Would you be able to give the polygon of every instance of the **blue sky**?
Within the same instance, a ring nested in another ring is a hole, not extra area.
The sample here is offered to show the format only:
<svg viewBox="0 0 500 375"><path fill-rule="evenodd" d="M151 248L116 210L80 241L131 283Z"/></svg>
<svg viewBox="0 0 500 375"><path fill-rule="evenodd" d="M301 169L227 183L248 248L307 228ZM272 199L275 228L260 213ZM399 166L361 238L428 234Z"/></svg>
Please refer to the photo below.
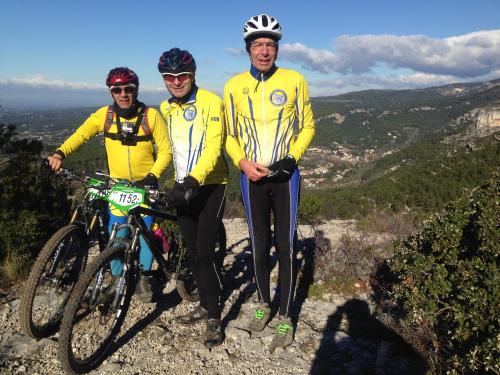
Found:
<svg viewBox="0 0 500 375"><path fill-rule="evenodd" d="M418 1L366 0L339 1L333 0L231 2L227 1L189 1L181 2L144 0L140 1L60 1L11 0L3 2L0 29L0 103L4 108L49 106L56 107L103 105L110 101L103 82L107 72L113 67L126 65L138 72L141 82L141 98L153 106L167 96L162 80L156 69L158 58L164 50L177 46L191 51L198 63L197 84L220 94L227 79L232 75L247 69L249 65L242 39L242 26L250 16L265 12L278 18L284 33L277 62L278 66L300 70L308 80L312 97L373 88L407 88L424 87L455 82L476 81L500 78L500 0L422 0Z"/></svg>

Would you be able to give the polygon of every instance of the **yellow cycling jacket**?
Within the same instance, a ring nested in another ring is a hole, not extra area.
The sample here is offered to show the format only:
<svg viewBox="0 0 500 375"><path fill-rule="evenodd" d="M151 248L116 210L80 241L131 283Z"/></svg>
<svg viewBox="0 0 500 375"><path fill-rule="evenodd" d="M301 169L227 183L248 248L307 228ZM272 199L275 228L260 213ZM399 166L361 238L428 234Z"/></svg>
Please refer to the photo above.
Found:
<svg viewBox="0 0 500 375"><path fill-rule="evenodd" d="M220 98L211 92L196 87L188 100L184 103L177 102L172 98L161 103L160 110L166 121L169 138L172 145L174 164L177 182L181 182L188 174L195 178L201 185L218 184L226 184L228 180L228 167L226 161L221 152L223 136L222 102Z"/></svg>
<svg viewBox="0 0 500 375"><path fill-rule="evenodd" d="M296 71L273 67L269 73L262 74L252 66L251 70L233 77L226 83L224 90L224 105L227 129L226 150L236 166L242 158L260 163L267 167L289 154L299 161L309 145L315 133L313 117L307 84L303 76Z"/></svg>
<svg viewBox="0 0 500 375"><path fill-rule="evenodd" d="M108 138L104 138L106 152L109 171L112 178L125 179L135 181L143 178L149 173L154 174L158 179L172 158L172 151L170 142L167 133L166 125L164 120L159 112L153 108L148 107L147 120L155 145L150 141L142 141L133 146L123 145L120 140L115 140ZM91 115L59 148L66 156L70 154L76 150L93 136L104 131L104 126L107 118L108 106L104 106ZM109 133L117 133L116 114L113 115L113 123L109 129ZM121 123L128 122L135 124L137 117L127 120L120 118ZM139 127L138 135L144 135L143 127Z"/></svg>

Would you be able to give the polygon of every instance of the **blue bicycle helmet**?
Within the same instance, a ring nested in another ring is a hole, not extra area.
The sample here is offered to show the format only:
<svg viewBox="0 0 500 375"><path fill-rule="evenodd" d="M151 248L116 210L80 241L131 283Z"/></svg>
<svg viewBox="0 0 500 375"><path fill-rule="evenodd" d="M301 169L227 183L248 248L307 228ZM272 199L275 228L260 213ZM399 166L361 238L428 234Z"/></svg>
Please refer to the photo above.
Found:
<svg viewBox="0 0 500 375"><path fill-rule="evenodd" d="M158 65L158 69L161 74L170 73L174 74L184 72L188 72L195 73L196 69L196 64L193 56L186 50L181 50L178 48L173 48L168 51L166 51L160 56Z"/></svg>

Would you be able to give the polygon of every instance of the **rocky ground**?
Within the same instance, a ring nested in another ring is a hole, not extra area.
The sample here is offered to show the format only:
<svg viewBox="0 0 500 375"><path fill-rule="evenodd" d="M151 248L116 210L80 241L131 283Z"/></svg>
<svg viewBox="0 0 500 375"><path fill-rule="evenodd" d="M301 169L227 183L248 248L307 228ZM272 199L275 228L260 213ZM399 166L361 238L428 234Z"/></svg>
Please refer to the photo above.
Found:
<svg viewBox="0 0 500 375"><path fill-rule="evenodd" d="M181 301L172 281L165 285L155 304L144 304L134 297L123 327L107 359L93 374L328 374L425 374L421 363L401 338L373 317L369 296L361 294L355 297L330 296L326 299L308 299L305 292L313 279L307 275L308 264L310 267L314 234L310 228L301 227L299 238L299 261L302 272L298 282L293 318L296 325L295 340L291 347L270 353L269 348L274 332L273 320L263 332L254 335L246 329L246 318L256 300L252 279L251 256L246 225L242 220L235 219L225 222L228 236L228 254L225 261L225 279L227 294L223 316L226 338L222 346L209 350L204 347L202 341L204 324L188 327L176 324L173 317L187 312L196 305ZM19 330L18 310L21 288L12 287L0 292L0 374L48 375L63 373L57 358L57 336L37 341L23 335ZM352 229L352 222L329 222L319 228L333 245L344 231ZM276 280L277 267L274 267L272 280ZM274 281L270 290L275 291Z"/></svg>

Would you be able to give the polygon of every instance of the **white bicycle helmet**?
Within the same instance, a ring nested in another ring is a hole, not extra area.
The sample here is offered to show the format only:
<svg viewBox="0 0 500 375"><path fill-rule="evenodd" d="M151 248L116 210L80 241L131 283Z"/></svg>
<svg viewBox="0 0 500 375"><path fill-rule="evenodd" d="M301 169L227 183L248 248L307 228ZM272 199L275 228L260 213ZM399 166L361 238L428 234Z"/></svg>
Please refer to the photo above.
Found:
<svg viewBox="0 0 500 375"><path fill-rule="evenodd" d="M282 29L278 21L273 17L266 14L262 14L251 17L245 24L243 31L244 40L255 39L255 37L266 36L276 40L280 40L282 36Z"/></svg>

